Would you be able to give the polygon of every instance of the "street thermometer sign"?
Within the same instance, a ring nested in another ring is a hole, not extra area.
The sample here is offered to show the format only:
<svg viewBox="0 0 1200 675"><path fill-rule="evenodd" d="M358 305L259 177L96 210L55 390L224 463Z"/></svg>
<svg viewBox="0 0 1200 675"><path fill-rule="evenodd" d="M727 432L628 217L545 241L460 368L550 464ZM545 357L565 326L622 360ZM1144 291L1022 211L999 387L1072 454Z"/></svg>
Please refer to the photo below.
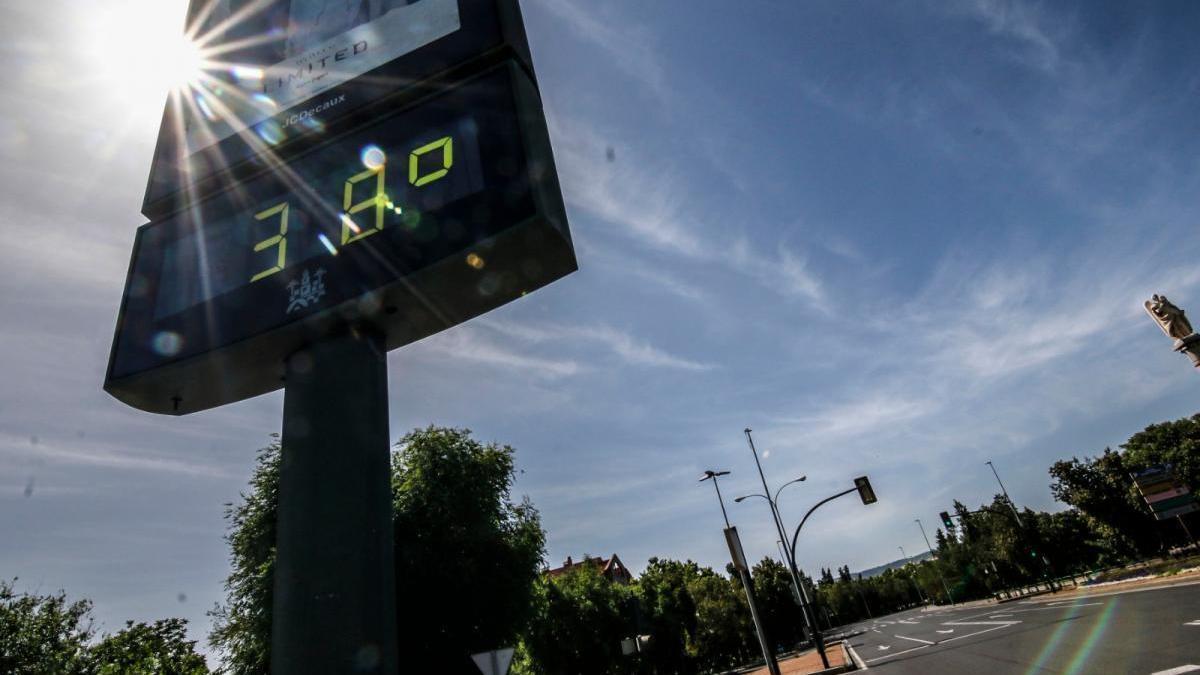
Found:
<svg viewBox="0 0 1200 675"><path fill-rule="evenodd" d="M252 63L228 68L224 79L202 78L168 106L143 211L154 220L138 229L104 389L127 404L151 412L185 415L282 388L285 359L303 346L350 325L369 328L384 336L386 349L394 349L493 309L574 271L576 264L539 96L515 0L432 0L348 3L301 0L250 3L195 2L190 15L202 25L226 26L224 39L249 43ZM357 5L362 11L333 20L310 5ZM253 39L273 23L291 27L270 40ZM234 31L239 13L258 22Z"/></svg>
<svg viewBox="0 0 1200 675"><path fill-rule="evenodd" d="M284 388L271 615L270 667L274 673L398 672L398 642L424 614L396 609L395 545L417 545L393 534L386 352L480 315L571 273L576 264L541 103L517 0L191 0L186 33L207 63L203 72L168 101L142 207L148 222L137 231L104 387L119 400L149 412L183 415Z"/></svg>

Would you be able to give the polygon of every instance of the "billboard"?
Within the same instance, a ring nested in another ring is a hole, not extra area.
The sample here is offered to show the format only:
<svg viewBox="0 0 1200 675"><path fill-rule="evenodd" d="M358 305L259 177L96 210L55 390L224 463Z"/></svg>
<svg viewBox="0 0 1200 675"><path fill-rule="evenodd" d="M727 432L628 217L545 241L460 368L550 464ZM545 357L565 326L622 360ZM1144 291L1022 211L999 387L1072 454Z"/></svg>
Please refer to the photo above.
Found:
<svg viewBox="0 0 1200 675"><path fill-rule="evenodd" d="M186 32L203 65L194 78L171 94L165 110L143 205L143 214L153 219L182 207L186 200L228 187L243 176L272 166L340 131L339 123L370 114L366 108L392 98L436 93L438 77L473 61L497 62L514 57L532 73L517 0L191 0Z"/></svg>

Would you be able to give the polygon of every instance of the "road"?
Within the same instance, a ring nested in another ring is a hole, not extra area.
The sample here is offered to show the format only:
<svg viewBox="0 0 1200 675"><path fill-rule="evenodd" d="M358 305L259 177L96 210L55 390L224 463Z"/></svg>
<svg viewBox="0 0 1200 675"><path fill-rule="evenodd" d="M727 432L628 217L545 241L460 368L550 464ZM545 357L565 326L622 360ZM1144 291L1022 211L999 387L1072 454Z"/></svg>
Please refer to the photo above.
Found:
<svg viewBox="0 0 1200 675"><path fill-rule="evenodd" d="M1049 596L991 606L907 611L856 625L866 632L849 640L852 647L868 668L884 675L959 675L966 673L1032 675L1036 673L1082 674L1087 673L1156 674L1200 673L1200 581L1163 588L1132 589L1064 599Z"/></svg>

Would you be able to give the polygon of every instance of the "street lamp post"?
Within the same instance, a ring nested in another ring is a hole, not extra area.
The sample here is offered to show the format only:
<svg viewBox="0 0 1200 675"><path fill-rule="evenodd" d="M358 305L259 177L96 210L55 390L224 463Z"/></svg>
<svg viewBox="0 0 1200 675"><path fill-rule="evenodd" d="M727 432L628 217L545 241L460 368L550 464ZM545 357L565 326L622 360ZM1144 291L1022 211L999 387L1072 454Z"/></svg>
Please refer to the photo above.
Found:
<svg viewBox="0 0 1200 675"><path fill-rule="evenodd" d="M720 471L706 470L700 482L711 480L715 489L721 509L726 527L725 534L731 549L731 557L742 581L753 620L769 673L773 675L781 675L780 670L759 612L753 589L752 579L740 549L740 541L737 537L736 530L730 524L720 491L717 477L730 474L730 471Z"/></svg>
<svg viewBox="0 0 1200 675"><path fill-rule="evenodd" d="M773 519L781 541L785 542L784 548L787 555L787 564L801 604L802 614L812 636L813 642L826 669L830 667L823 638L807 592L801 581L795 558L794 541L790 547L786 545L787 540L781 517L778 511L777 504L778 490L774 501L770 496L770 490L766 482L757 451L754 447L751 428L745 428L744 432L757 467L764 492L764 496L770 504ZM780 487L779 492L789 484L805 480L806 476L802 476Z"/></svg>
<svg viewBox="0 0 1200 675"><path fill-rule="evenodd" d="M952 594L939 568L937 569L938 575L942 585L952 606L955 604ZM919 526L924 539L926 541L927 547L932 557L936 556L931 546L920 519L916 519L916 521Z"/></svg>
<svg viewBox="0 0 1200 675"><path fill-rule="evenodd" d="M992 461L988 460L986 463L991 469L1013 514L1017 524L1019 533L1025 538L1028 544L1033 548L1033 543L1025 529L1022 521L1013 501L1009 496L1004 486ZM1044 570L1047 577L1047 583L1052 593L1056 590L1049 563L1045 557L1038 554L1041 559Z"/></svg>
<svg viewBox="0 0 1200 675"><path fill-rule="evenodd" d="M909 579L915 590L917 591L919 600L924 604L928 604L928 601L923 594L919 586L915 581L914 577L910 573ZM898 546L899 549L905 562L905 566L909 565L908 561L909 559L902 546Z"/></svg>

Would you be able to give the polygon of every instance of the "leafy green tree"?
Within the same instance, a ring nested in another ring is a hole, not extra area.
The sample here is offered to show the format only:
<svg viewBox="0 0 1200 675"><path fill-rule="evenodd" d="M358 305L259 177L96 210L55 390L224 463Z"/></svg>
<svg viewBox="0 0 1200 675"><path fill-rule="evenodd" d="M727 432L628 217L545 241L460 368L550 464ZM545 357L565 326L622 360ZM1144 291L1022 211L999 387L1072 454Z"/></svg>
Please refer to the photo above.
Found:
<svg viewBox="0 0 1200 675"><path fill-rule="evenodd" d="M637 591L642 611L650 630L651 640L650 660L657 671L685 674L695 672L695 650L701 623L700 604L694 584L699 578L718 576L709 568L702 569L692 561L683 562L652 557L637 584Z"/></svg>
<svg viewBox="0 0 1200 675"><path fill-rule="evenodd" d="M622 655L620 643L635 634L636 626L628 607L634 593L631 589L607 580L593 565L579 565L556 577L542 577L535 585L535 615L522 639L522 651L527 654L517 672L541 675L555 675L559 673L576 673L580 675L604 675L628 671L635 663Z"/></svg>
<svg viewBox="0 0 1200 675"><path fill-rule="evenodd" d="M128 622L126 628L113 635L104 635L98 643L90 644L93 635L90 600L69 602L64 592L51 595L35 595L14 592L13 583L0 581L0 673L16 675L200 675L208 672L204 658L194 651L195 641L186 640L186 620L174 618L157 621L152 624Z"/></svg>
<svg viewBox="0 0 1200 675"><path fill-rule="evenodd" d="M87 663L87 645L93 633L90 616L91 602L86 600L68 602L64 592L44 596L16 593L12 582L0 581L0 672L15 675L40 675L46 673L84 673Z"/></svg>
<svg viewBox="0 0 1200 675"><path fill-rule="evenodd" d="M528 501L511 501L515 451L511 447L476 442L467 430L431 427L412 431L397 444L392 461L399 644L406 670L420 672L476 673L469 654L512 645L531 614L534 587L544 553L544 536L538 513ZM215 627L209 642L222 651L224 666L232 673L269 673L269 655L275 533L280 447L277 441L260 451L249 492L227 510L232 567L226 582L227 602L213 611Z"/></svg>
<svg viewBox="0 0 1200 675"><path fill-rule="evenodd" d="M710 568L691 568L694 574L686 585L695 607L695 628L688 652L694 659L691 670L671 670L661 669L657 672L723 672L758 658L758 648L748 607L740 581L732 575L719 575Z"/></svg>
<svg viewBox="0 0 1200 675"><path fill-rule="evenodd" d="M195 651L195 641L186 640L186 620L174 618L155 621L151 624L129 621L124 629L115 634L106 636L88 651L89 670L96 675L202 675L209 672L203 657Z"/></svg>
<svg viewBox="0 0 1200 675"><path fill-rule="evenodd" d="M1127 557L1147 556L1162 546L1154 519L1142 504L1130 477L1131 470L1121 453L1106 449L1104 453L1093 458L1062 460L1054 463L1050 469L1052 493L1057 500L1076 508L1092 520L1106 542L1107 547Z"/></svg>
<svg viewBox="0 0 1200 675"><path fill-rule="evenodd" d="M803 640L802 626L804 621L799 605L795 601L790 573L785 565L771 558L764 558L752 568L756 596L763 620L766 625L768 634L777 647L792 649Z"/></svg>

